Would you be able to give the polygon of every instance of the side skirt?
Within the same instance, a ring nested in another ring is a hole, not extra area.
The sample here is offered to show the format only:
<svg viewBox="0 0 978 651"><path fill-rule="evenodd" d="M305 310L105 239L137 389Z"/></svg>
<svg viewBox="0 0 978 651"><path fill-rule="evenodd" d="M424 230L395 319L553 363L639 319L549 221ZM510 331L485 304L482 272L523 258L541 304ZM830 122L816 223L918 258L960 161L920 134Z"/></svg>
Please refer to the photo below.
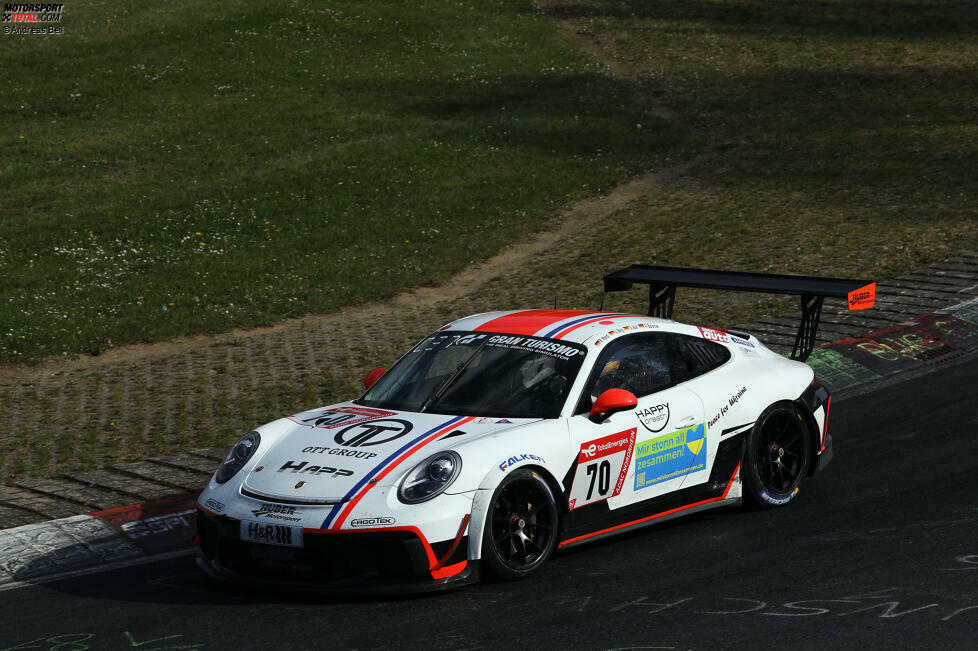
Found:
<svg viewBox="0 0 978 651"><path fill-rule="evenodd" d="M582 543L589 542L613 535L664 522L679 517L692 514L698 512L742 502L742 497L731 497L728 501L728 496L735 481L739 481L739 475L740 465L738 464L735 470L722 494L692 503L687 504L611 526L600 530L575 536L564 540L557 544L562 549L571 547ZM647 510L655 510L655 506L661 505L650 504ZM638 515L633 511L631 515Z"/></svg>

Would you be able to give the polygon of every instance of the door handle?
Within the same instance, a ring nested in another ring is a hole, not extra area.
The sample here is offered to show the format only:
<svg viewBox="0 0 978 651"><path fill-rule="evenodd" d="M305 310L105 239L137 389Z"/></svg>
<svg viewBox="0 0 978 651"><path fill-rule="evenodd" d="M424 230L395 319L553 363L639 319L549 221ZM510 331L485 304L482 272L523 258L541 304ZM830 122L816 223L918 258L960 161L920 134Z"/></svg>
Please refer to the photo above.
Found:
<svg viewBox="0 0 978 651"><path fill-rule="evenodd" d="M679 427L694 423L696 421L696 417L694 416L689 416L679 421Z"/></svg>

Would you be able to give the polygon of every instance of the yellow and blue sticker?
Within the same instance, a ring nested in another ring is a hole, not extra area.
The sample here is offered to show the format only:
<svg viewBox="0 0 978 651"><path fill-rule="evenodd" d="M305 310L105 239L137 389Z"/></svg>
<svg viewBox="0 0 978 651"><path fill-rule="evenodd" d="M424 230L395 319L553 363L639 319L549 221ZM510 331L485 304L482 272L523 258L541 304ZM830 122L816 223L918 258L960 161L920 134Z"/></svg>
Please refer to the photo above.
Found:
<svg viewBox="0 0 978 651"><path fill-rule="evenodd" d="M635 449L635 457L636 461L634 489L637 490L704 469L706 465L706 453L705 424L701 423L695 426L637 443Z"/></svg>

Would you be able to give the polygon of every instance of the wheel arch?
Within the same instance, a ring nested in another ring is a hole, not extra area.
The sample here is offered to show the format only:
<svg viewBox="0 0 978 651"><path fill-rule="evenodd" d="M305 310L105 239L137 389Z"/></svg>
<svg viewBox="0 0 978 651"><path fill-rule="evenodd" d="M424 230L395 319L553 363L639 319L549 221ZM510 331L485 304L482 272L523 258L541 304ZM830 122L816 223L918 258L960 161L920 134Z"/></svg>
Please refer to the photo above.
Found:
<svg viewBox="0 0 978 651"><path fill-rule="evenodd" d="M818 453L821 442L821 434L816 420L814 414L808 404L801 398L792 401L794 405L802 415L808 431L812 454L810 455L809 466L806 475L811 477L818 468Z"/></svg>
<svg viewBox="0 0 978 651"><path fill-rule="evenodd" d="M468 541L468 548L469 558L473 560L481 559L483 537L486 518L493 495L508 472L494 468L487 473L473 499L469 524ZM537 472L544 480L554 495L558 508L558 537L564 522L567 511L567 501L565 492L562 485L547 467L537 464L525 464L512 469L521 470L525 469Z"/></svg>

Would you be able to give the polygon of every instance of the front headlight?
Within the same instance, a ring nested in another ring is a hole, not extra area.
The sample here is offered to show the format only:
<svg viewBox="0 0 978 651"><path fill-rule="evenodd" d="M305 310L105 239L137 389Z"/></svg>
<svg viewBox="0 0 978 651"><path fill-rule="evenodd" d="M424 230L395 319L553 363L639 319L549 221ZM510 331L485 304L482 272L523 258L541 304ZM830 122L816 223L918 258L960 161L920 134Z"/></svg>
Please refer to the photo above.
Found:
<svg viewBox="0 0 978 651"><path fill-rule="evenodd" d="M423 502L433 498L448 488L459 474L462 464L460 456L453 451L444 451L430 457L413 468L402 481L397 494L400 501L407 504L413 504Z"/></svg>
<svg viewBox="0 0 978 651"><path fill-rule="evenodd" d="M217 470L215 475L215 479L219 484L223 484L233 477L247 462L254 454L260 443L260 434L256 431L251 431L238 440L231 449L226 457Z"/></svg>

